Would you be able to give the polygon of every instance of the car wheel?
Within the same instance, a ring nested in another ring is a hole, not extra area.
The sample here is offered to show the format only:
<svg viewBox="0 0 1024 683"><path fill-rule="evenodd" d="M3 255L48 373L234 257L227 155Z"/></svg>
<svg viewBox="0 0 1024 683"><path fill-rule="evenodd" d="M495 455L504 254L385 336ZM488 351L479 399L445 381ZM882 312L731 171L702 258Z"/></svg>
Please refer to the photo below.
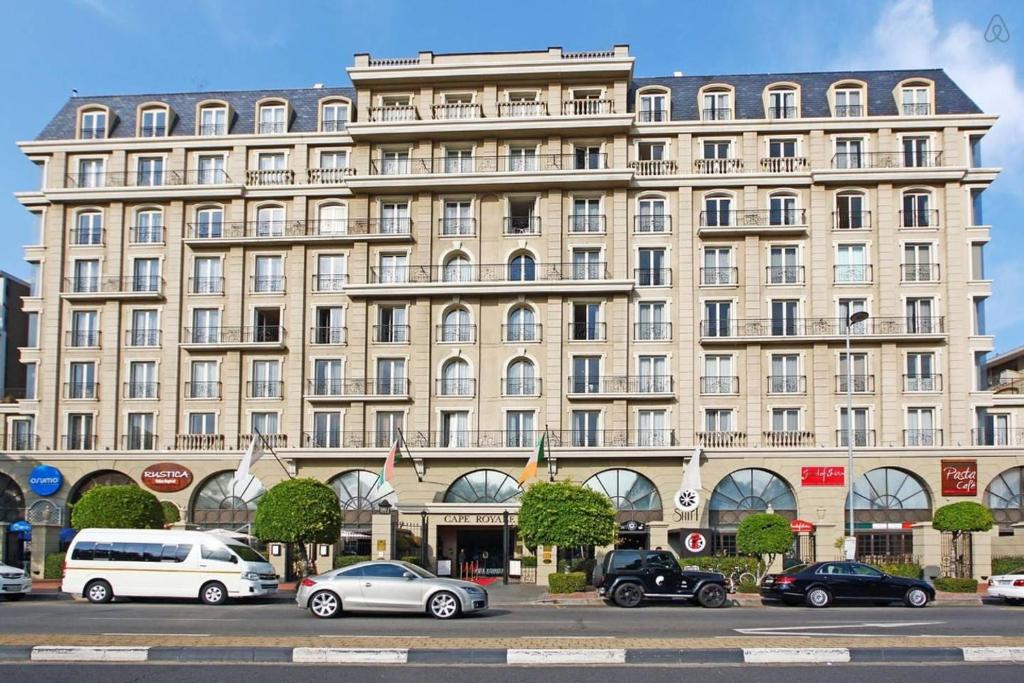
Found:
<svg viewBox="0 0 1024 683"><path fill-rule="evenodd" d="M823 608L828 607L832 600L832 596L828 590L822 587L815 587L807 592L805 599L806 604L810 607L817 608Z"/></svg>
<svg viewBox="0 0 1024 683"><path fill-rule="evenodd" d="M312 596L309 600L308 606L312 614L319 618L327 619L336 617L341 611L341 602L337 595L330 591L319 591Z"/></svg>
<svg viewBox="0 0 1024 683"><path fill-rule="evenodd" d="M109 603L113 597L112 589L108 582L102 580L98 580L90 583L86 586L85 595L89 602L96 604Z"/></svg>
<svg viewBox="0 0 1024 683"><path fill-rule="evenodd" d="M929 600L928 594L923 589L914 587L908 590L904 597L904 601L906 606L914 608L921 608L926 606Z"/></svg>
<svg viewBox="0 0 1024 683"><path fill-rule="evenodd" d="M715 583L709 583L702 586L697 593L697 601L702 607L709 608L720 608L725 604L727 597L726 590L722 585Z"/></svg>
<svg viewBox="0 0 1024 683"><path fill-rule="evenodd" d="M622 584L615 589L613 598L616 605L621 607L630 608L638 606L643 598L643 589L637 584L630 582Z"/></svg>
<svg viewBox="0 0 1024 683"><path fill-rule="evenodd" d="M203 586L200 593L200 598L203 603L209 605L223 605L227 600L228 596L226 587L222 584L218 582L210 582Z"/></svg>
<svg viewBox="0 0 1024 683"><path fill-rule="evenodd" d="M451 593L444 590L433 595L428 602L428 610L431 616L440 619L450 619L458 616L461 610L461 606L457 597Z"/></svg>

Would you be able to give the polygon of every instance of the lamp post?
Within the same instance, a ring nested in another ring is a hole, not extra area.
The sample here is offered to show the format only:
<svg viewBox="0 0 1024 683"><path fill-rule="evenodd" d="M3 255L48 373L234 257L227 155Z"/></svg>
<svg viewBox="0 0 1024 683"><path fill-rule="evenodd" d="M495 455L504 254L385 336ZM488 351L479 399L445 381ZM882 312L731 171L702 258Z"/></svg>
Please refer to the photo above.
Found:
<svg viewBox="0 0 1024 683"><path fill-rule="evenodd" d="M853 366L851 354L851 330L853 325L868 320L869 314L865 311L859 311L848 315L845 333L846 361L847 426L846 432L848 456L847 475L848 501L848 535L844 544L845 556L847 560L854 560L856 548L855 542L854 499L853 493L854 481L853 472L854 468L853 387Z"/></svg>

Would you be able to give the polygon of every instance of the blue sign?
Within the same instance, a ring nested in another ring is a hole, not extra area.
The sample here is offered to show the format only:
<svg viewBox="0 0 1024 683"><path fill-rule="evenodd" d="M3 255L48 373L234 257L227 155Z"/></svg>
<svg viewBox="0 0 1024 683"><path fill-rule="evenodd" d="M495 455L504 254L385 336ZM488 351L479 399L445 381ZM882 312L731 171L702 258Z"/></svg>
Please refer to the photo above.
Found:
<svg viewBox="0 0 1024 683"><path fill-rule="evenodd" d="M31 524L24 520L20 520L12 523L9 527L9 532L22 533L31 532L32 527Z"/></svg>
<svg viewBox="0 0 1024 683"><path fill-rule="evenodd" d="M39 496L49 496L54 494L61 488L63 481L62 473L55 467L47 465L38 465L31 472L28 480L30 489Z"/></svg>

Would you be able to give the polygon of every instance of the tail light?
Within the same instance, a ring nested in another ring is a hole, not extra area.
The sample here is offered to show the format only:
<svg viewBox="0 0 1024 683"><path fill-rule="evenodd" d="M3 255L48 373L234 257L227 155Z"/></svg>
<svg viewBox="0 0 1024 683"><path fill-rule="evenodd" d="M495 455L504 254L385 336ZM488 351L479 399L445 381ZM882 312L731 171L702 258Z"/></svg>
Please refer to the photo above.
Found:
<svg viewBox="0 0 1024 683"><path fill-rule="evenodd" d="M312 578L308 577L306 577L301 581L301 585L307 587L311 587L315 585L316 585L316 583Z"/></svg>
<svg viewBox="0 0 1024 683"><path fill-rule="evenodd" d="M1024 579L1018 579L1014 581L1012 585L1015 587L1024 587Z"/></svg>
<svg viewBox="0 0 1024 683"><path fill-rule="evenodd" d="M775 585L788 585L793 584L797 579L793 576L786 575L782 575L775 578Z"/></svg>

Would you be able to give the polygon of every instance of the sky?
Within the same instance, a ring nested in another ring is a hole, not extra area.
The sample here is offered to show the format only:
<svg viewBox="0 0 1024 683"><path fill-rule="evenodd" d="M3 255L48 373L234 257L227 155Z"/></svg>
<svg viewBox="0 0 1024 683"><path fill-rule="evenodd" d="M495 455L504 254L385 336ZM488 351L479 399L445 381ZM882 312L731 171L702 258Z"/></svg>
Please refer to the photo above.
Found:
<svg viewBox="0 0 1024 683"><path fill-rule="evenodd" d="M376 0L179 0L169 3L134 0L8 0L1 5L0 40L5 47L0 87L6 99L0 110L0 269L26 277L21 246L35 240L31 217L12 197L14 191L38 189L38 174L14 143L34 138L75 89L82 95L176 92L184 91L349 85L345 71L357 51L382 56L414 56L420 50L443 52L539 49L558 45L570 50L601 49L627 42L636 58L635 76L831 70L858 68L943 68L986 111L1002 117L984 144L984 165L1003 167L1004 173L985 195L984 217L993 229L986 267L995 292L987 307L988 334L995 334L997 352L1024 344L1024 260L1024 236L1015 219L1024 215L1024 82L1016 67L1024 62L1024 3L1019 0L823 0L819 2L718 0L711 2L632 0L519 0L515 3ZM986 30L995 14L1003 18L1007 40L986 41Z"/></svg>

